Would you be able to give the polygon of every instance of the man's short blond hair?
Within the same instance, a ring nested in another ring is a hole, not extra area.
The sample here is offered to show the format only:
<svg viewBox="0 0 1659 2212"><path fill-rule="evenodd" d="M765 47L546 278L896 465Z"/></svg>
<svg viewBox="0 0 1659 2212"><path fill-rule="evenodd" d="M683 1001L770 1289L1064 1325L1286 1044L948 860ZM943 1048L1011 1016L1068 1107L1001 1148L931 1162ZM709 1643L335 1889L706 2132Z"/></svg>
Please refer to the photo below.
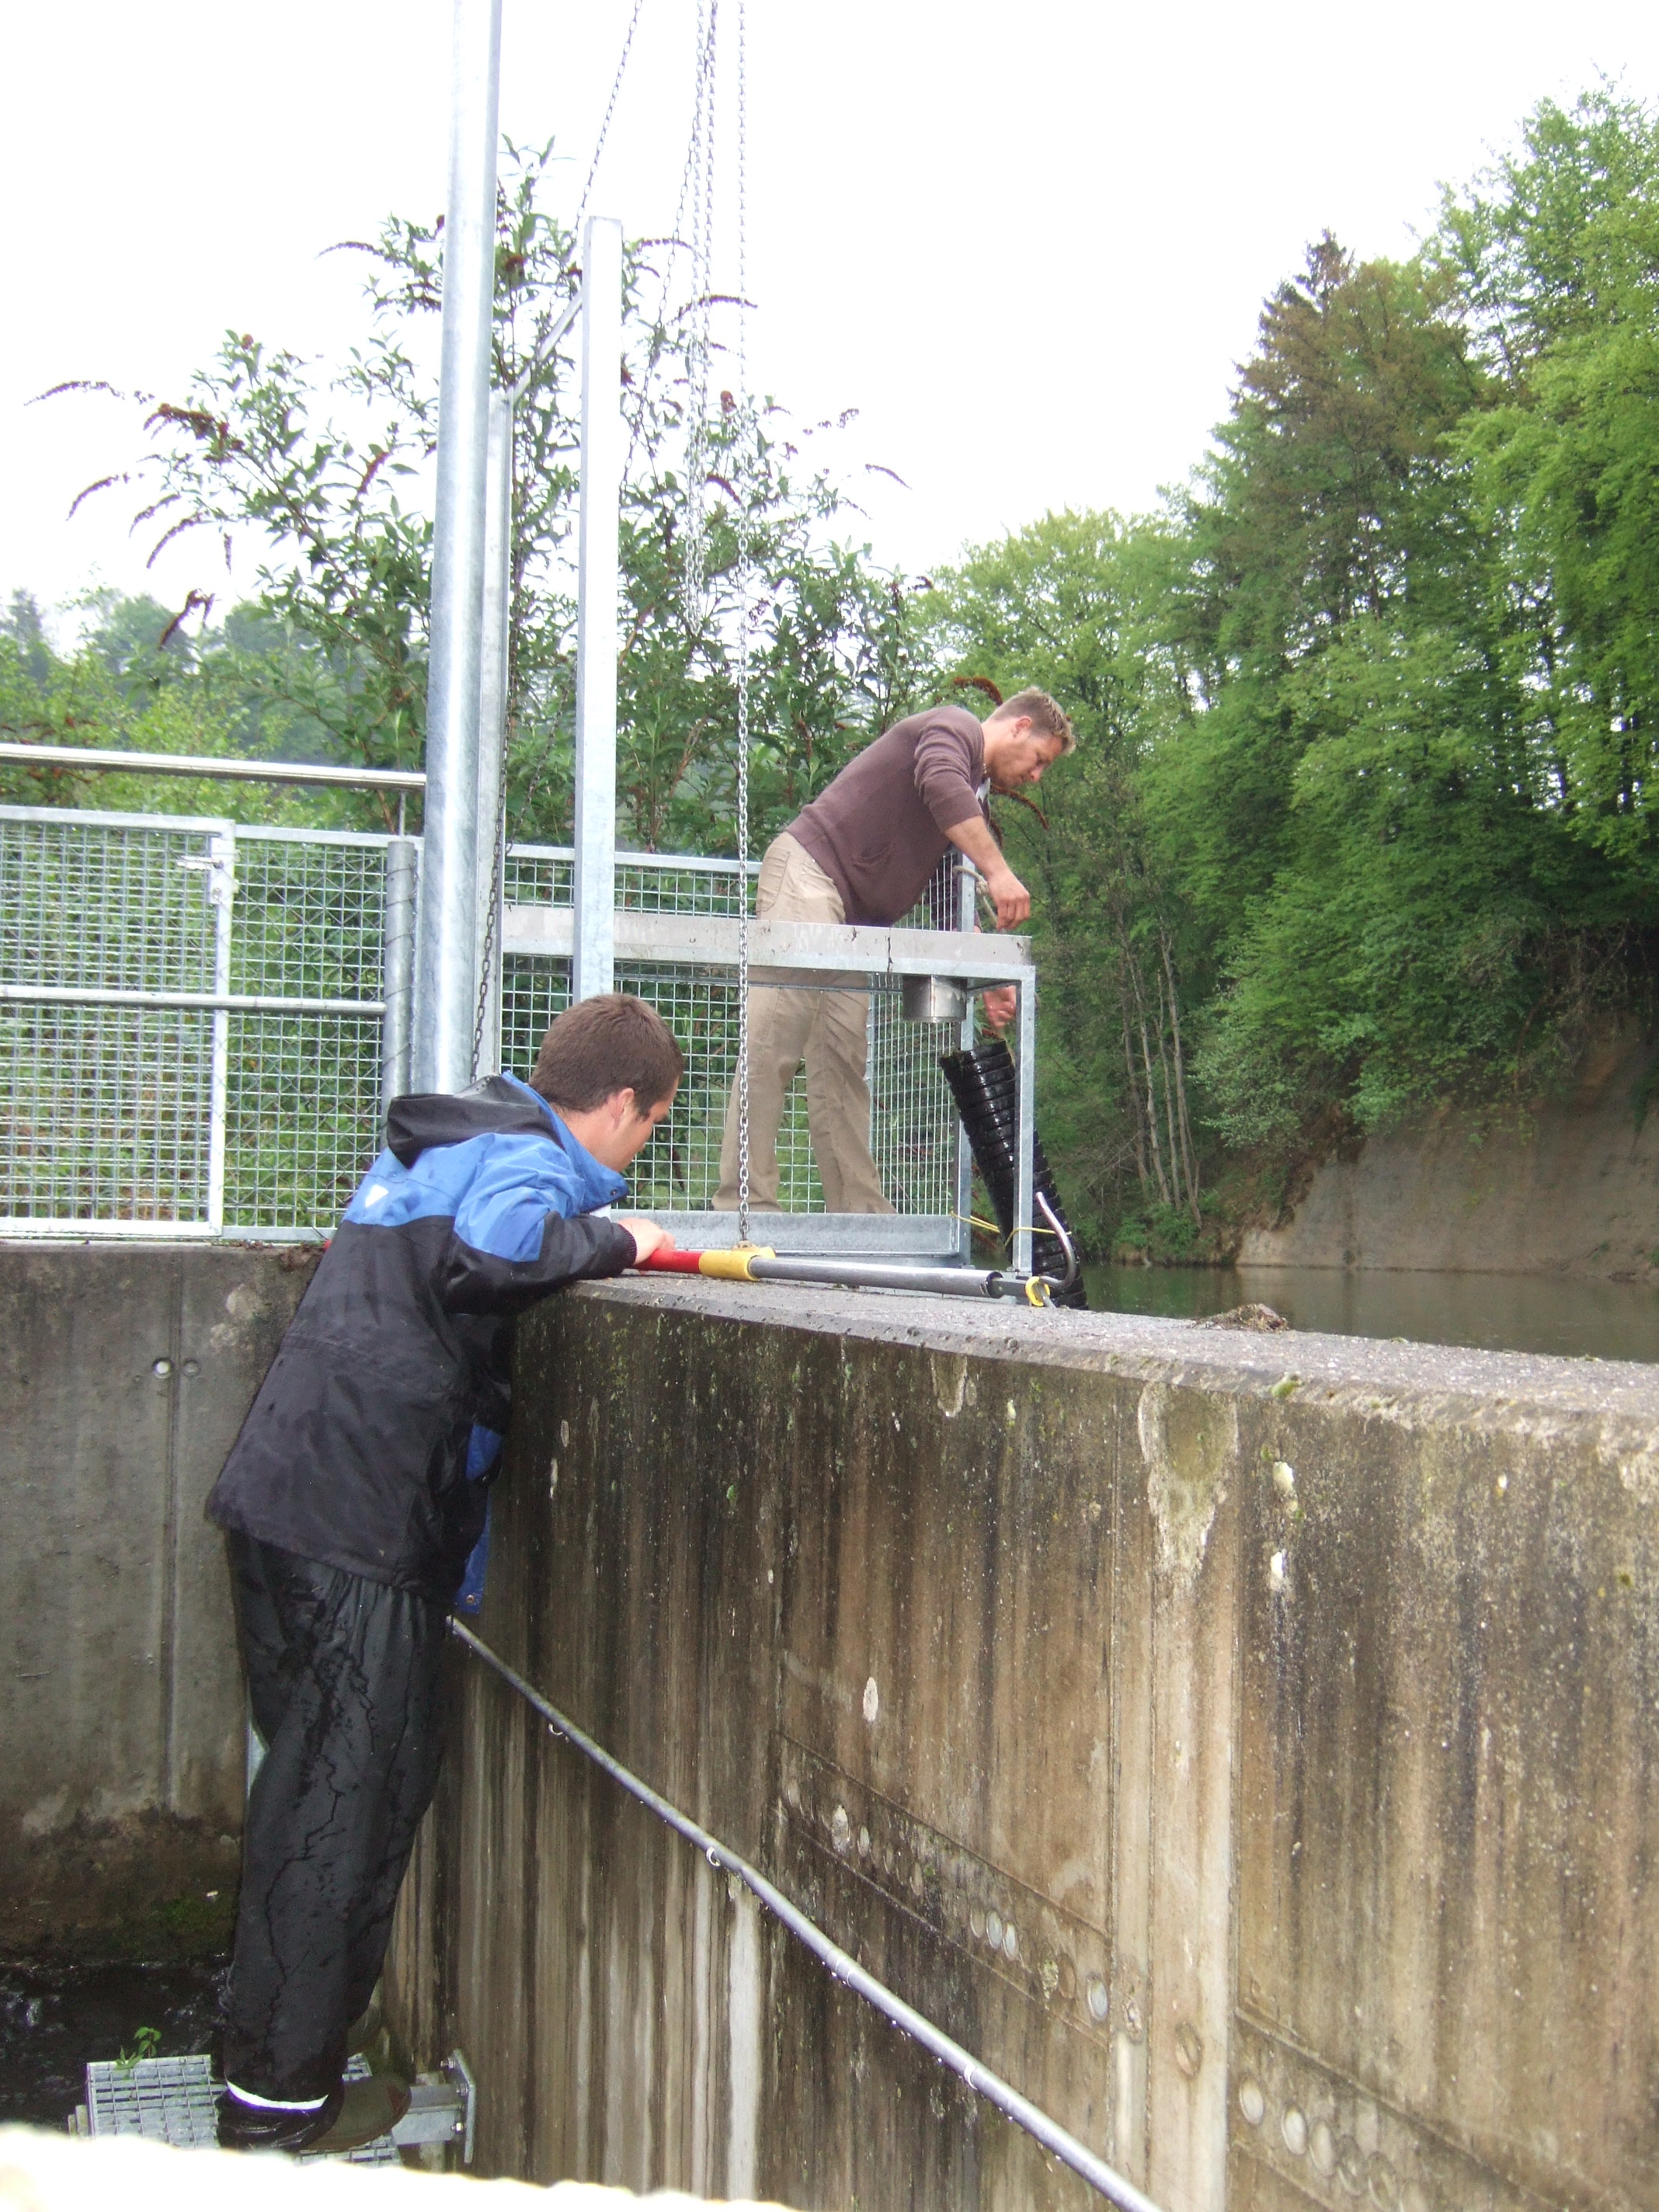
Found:
<svg viewBox="0 0 1659 2212"><path fill-rule="evenodd" d="M1062 757L1075 751L1076 741L1069 718L1051 696L1039 689L1032 688L1023 690L1002 703L995 711L992 720L1029 718L1034 731L1040 734L1060 737L1062 740Z"/></svg>

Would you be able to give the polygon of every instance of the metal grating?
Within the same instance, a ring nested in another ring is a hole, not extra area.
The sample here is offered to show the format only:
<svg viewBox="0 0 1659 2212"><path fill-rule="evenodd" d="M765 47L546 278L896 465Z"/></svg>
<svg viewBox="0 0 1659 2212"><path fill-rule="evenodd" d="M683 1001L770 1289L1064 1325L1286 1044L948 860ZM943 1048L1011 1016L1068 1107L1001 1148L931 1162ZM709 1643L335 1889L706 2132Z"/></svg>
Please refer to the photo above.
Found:
<svg viewBox="0 0 1659 2212"><path fill-rule="evenodd" d="M206 1010L0 1002L0 1219L19 1231L320 1236L331 1227L380 1142L382 1028L379 1016L308 1011ZM385 836L236 828L224 821L0 807L0 982L44 988L211 992L311 1001L376 1002L383 986ZM634 1203L655 1210L701 1211L713 1200L737 1044L736 979L729 969L662 961L618 969L617 982L656 1005L679 1040L688 1066L672 1116L634 1170ZM871 1011L872 1146L887 1194L900 1212L939 1216L953 1210L957 1184L956 1115L935 1061L956 1039L950 1027L903 1023L896 993L875 990ZM635 853L617 857L617 905L636 911L730 917L751 890L758 863ZM513 953L501 963L501 1065L527 1076L546 1026L568 1001L568 962ZM781 1201L791 1212L823 1212L823 1194L811 1152L804 1073L792 1085L779 1144ZM559 847L511 846L505 857L504 889L513 904L568 904L573 856ZM946 870L911 920L937 926L955 896Z"/></svg>
<svg viewBox="0 0 1659 2212"><path fill-rule="evenodd" d="M213 833L229 825L203 820L181 824L118 815L78 814L56 810L7 810L0 818L0 969L8 981L22 983L151 989L209 989L214 981L214 918L202 891Z"/></svg>
<svg viewBox="0 0 1659 2212"><path fill-rule="evenodd" d="M283 995L374 999L380 996L384 892L384 842L245 830L237 831L237 868L231 987L234 991Z"/></svg>
<svg viewBox="0 0 1659 2212"><path fill-rule="evenodd" d="M206 1223L209 1191L212 1017L200 1012L50 1006L0 1005L0 1086L4 1086L3 1143L0 1145L0 1216L70 1221L195 1224Z"/></svg>
<svg viewBox="0 0 1659 2212"><path fill-rule="evenodd" d="M244 1230L312 1228L330 1232L381 1144L380 1078L381 1031L379 1018L245 1014L230 1017L226 1097L226 1220Z"/></svg>
<svg viewBox="0 0 1659 2212"><path fill-rule="evenodd" d="M208 2054L140 2059L126 2065L118 2061L91 2062L86 2066L88 2132L92 2136L138 2136L181 2148L216 2148L217 2111L221 2091ZM334 2154L331 2162L377 2166L401 2164L391 2135L348 2153ZM348 2060L345 2080L368 2079L373 2070L361 2055ZM310 2163L319 2156L315 2152L295 2161Z"/></svg>

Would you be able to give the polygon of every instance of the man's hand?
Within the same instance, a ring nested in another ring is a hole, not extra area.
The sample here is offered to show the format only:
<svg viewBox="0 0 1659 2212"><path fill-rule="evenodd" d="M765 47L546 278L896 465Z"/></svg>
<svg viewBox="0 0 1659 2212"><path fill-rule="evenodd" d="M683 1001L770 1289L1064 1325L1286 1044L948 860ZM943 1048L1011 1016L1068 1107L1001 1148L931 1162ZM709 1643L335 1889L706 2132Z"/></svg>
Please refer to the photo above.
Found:
<svg viewBox="0 0 1659 2212"><path fill-rule="evenodd" d="M1029 918L1031 908L1030 896L1025 887L1006 864L1000 862L997 870L986 873L986 886L995 905L998 929L1012 930Z"/></svg>
<svg viewBox="0 0 1659 2212"><path fill-rule="evenodd" d="M1005 986L982 993L981 1002L986 1022L994 1035L1001 1036L1018 1011L1018 992L1014 986Z"/></svg>
<svg viewBox="0 0 1659 2212"><path fill-rule="evenodd" d="M1030 894L1006 863L985 818L976 815L945 830L945 836L975 864L995 906L998 929L1012 929L1029 918L1031 904Z"/></svg>
<svg viewBox="0 0 1659 2212"><path fill-rule="evenodd" d="M634 1263L636 1267L658 1250L673 1250L674 1245L672 1237L657 1224L647 1219L637 1218L620 1218L617 1224L630 1232L635 1244L635 1259Z"/></svg>

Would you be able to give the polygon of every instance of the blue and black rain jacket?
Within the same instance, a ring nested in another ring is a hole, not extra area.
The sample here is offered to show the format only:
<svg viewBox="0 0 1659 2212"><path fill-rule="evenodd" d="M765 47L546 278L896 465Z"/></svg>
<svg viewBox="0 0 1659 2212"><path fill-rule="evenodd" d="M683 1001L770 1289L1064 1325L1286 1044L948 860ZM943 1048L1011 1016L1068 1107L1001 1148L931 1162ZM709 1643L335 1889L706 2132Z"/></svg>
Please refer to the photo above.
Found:
<svg viewBox="0 0 1659 2212"><path fill-rule="evenodd" d="M535 1091L503 1074L458 1096L413 1096L395 1101L387 1120L387 1144L356 1192L302 1300L207 1504L214 1522L297 1555L450 1603L484 1531L489 1485L498 1464L511 1405L511 1358L515 1315L571 1282L621 1273L635 1259L631 1235L611 1221L582 1218L625 1195L623 1179L593 1159Z"/></svg>

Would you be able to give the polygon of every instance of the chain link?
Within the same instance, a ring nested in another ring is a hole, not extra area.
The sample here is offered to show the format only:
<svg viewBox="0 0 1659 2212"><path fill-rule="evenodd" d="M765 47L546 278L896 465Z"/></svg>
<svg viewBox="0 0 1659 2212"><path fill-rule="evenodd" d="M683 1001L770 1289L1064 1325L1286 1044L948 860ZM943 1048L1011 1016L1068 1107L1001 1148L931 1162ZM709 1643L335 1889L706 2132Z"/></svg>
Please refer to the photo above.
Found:
<svg viewBox="0 0 1659 2212"><path fill-rule="evenodd" d="M644 0L635 0L587 175L586 179L572 228L577 252L580 252L581 224L612 121Z"/></svg>
<svg viewBox="0 0 1659 2212"><path fill-rule="evenodd" d="M475 1083L479 1077L483 1036L489 1007L504 868L505 834L505 799L497 816L491 878L480 970L480 980L471 1060L471 1077Z"/></svg>
<svg viewBox="0 0 1659 2212"><path fill-rule="evenodd" d="M738 856L739 863L738 942L738 1235L742 1243L750 1243L749 890L747 868L750 836L750 609L751 561L750 505L753 484L754 431L748 386L746 350L746 90L745 0L737 0L738 25L737 60L738 381L739 452L735 473L738 551Z"/></svg>
<svg viewBox="0 0 1659 2212"><path fill-rule="evenodd" d="M696 80L689 171L691 195L691 277L686 362L688 424L684 488L683 610L693 645L708 617L706 492L709 467L708 434L712 338L711 329L715 173L716 70L719 0L698 0Z"/></svg>

